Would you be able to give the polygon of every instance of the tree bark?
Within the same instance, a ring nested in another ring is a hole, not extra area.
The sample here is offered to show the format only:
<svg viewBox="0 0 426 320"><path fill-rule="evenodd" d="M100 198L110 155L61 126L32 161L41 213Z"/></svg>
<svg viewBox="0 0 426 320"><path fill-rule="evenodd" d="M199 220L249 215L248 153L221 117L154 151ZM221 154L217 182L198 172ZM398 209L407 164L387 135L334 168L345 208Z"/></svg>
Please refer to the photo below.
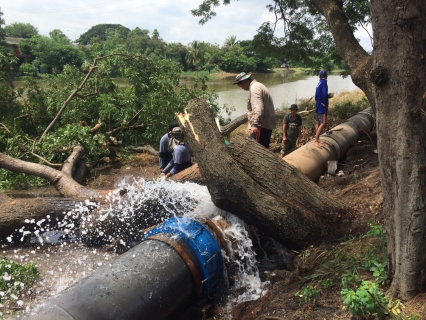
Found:
<svg viewBox="0 0 426 320"><path fill-rule="evenodd" d="M204 185L205 181L201 174L199 170L198 163L195 163L190 167L184 170L183 170L169 178L170 180L179 181L187 181Z"/></svg>
<svg viewBox="0 0 426 320"><path fill-rule="evenodd" d="M339 56L347 63L351 71L351 78L354 83L363 90L369 100L374 111L376 112L376 106L374 96L375 92L375 88L371 83L370 78L370 74L372 67L372 56L367 53L362 47L356 38L345 14L343 10L341 1L331 0L310 0L318 10L326 19L334 39Z"/></svg>
<svg viewBox="0 0 426 320"><path fill-rule="evenodd" d="M350 68L353 82L363 90L376 113L379 156L383 197L383 209L387 234L389 264L388 269L392 281L389 293L392 297L406 300L426 289L426 208L425 204L426 186L426 146L424 138L426 134L426 83L425 72L426 32L424 26L426 22L426 1L412 1L396 2L391 0L371 1L371 20L374 38L373 52L370 56L358 43L341 7L342 2L334 0L310 0L326 19L333 35L339 55L344 59Z"/></svg>
<svg viewBox="0 0 426 320"><path fill-rule="evenodd" d="M406 300L426 289L426 168L425 164L426 154L426 110L425 105L426 75L426 32L424 26L426 22L426 1L408 1L398 4L390 0L372 1L373 30L375 38L375 50L373 56L372 80L376 88L378 146L383 197L383 211L385 215L385 225L387 232L389 263L389 273L393 280L389 291L392 296Z"/></svg>
<svg viewBox="0 0 426 320"><path fill-rule="evenodd" d="M200 171L216 206L238 216L259 229L266 232L285 245L291 248L300 249L312 244L318 244L325 240L333 240L342 236L337 230L336 225L350 211L344 205L326 193L296 169L288 164L259 144L248 138L234 137L229 147L223 143L223 139L216 125L211 111L204 100L200 99L190 100L186 115L179 115L178 119L185 132L186 137L193 153L197 159Z"/></svg>
<svg viewBox="0 0 426 320"><path fill-rule="evenodd" d="M131 146L130 149L131 150L135 152L142 153L147 153L158 157L159 153L159 152L155 150L152 146L146 145L148 146Z"/></svg>

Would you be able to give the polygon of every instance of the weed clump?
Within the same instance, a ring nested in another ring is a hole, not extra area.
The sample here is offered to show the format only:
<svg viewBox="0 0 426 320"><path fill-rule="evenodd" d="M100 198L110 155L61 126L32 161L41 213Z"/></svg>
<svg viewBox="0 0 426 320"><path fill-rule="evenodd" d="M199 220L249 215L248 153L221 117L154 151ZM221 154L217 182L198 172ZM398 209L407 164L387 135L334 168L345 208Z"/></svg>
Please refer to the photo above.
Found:
<svg viewBox="0 0 426 320"><path fill-rule="evenodd" d="M364 316L374 315L381 320L388 315L393 306L383 292L383 286L388 284L386 249L386 232L382 226L371 220L370 229L362 238L351 238L343 242L338 246L328 250L311 248L301 253L298 262L299 272L306 272L306 268L316 268L314 272L302 278L303 283L309 283L294 294L302 299L300 303L309 303L321 298L321 292L335 286L333 279L341 278L340 293L345 308L355 316Z"/></svg>
<svg viewBox="0 0 426 320"><path fill-rule="evenodd" d="M39 272L34 263L31 262L23 266L15 262L2 258L0 261L0 300L1 304L9 303L15 301L19 304L19 297L25 289L31 287L35 283L39 276Z"/></svg>

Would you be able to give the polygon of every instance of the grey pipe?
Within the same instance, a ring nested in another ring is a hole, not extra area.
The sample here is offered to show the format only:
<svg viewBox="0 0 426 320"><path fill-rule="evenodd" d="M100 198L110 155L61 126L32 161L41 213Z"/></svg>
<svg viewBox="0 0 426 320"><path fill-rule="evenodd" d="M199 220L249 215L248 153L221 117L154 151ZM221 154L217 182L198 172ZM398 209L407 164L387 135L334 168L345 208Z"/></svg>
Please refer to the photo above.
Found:
<svg viewBox="0 0 426 320"><path fill-rule="evenodd" d="M122 255L111 265L106 265L95 271L95 273L63 291L49 300L37 310L32 311L36 315L29 315L24 319L41 320L84 319L88 320L127 319L170 319L175 315L181 313L197 299L197 290L191 274L185 263L176 251L166 243L155 240L150 240L140 244Z"/></svg>
<svg viewBox="0 0 426 320"><path fill-rule="evenodd" d="M223 273L223 262L220 249L212 229L203 226L197 221L179 217L170 219L161 226L148 231L142 243L120 256L111 263L98 269L92 274L48 300L39 308L34 310L23 318L34 320L59 320L80 319L84 320L151 319L173 319L193 304L206 296L210 290L218 283ZM185 230L181 231L182 225Z"/></svg>
<svg viewBox="0 0 426 320"><path fill-rule="evenodd" d="M327 167L327 161L338 161L349 147L357 141L360 131L369 132L373 127L375 122L373 116L373 112L371 106L363 111L350 118L345 122L337 126L320 136L320 140L324 141L325 144L320 147L315 146L313 142L309 142L283 158L287 162L295 167L309 178L314 181L319 178Z"/></svg>

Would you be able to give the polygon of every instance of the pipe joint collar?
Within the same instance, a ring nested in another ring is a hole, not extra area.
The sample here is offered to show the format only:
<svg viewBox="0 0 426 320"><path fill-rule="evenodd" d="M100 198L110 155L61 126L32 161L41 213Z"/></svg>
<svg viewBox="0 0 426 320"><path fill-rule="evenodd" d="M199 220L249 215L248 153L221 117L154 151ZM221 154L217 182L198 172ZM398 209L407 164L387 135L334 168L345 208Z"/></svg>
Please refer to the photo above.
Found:
<svg viewBox="0 0 426 320"><path fill-rule="evenodd" d="M208 294L219 282L223 274L224 267L224 263L220 247L216 239L206 226L198 221L191 218L180 216L168 220L161 225L150 230L143 236L142 241L153 239L163 241L157 236L167 237L168 241L164 241L170 244L170 241L180 242L181 239L188 244L198 260L198 263L194 262L195 265L200 265L202 274L198 277L193 274L194 282L200 281L202 289L201 299L206 298ZM189 257L194 255L189 254L184 256ZM197 288L200 284L196 283ZM194 270L190 270L192 274ZM179 253L184 260L181 253Z"/></svg>

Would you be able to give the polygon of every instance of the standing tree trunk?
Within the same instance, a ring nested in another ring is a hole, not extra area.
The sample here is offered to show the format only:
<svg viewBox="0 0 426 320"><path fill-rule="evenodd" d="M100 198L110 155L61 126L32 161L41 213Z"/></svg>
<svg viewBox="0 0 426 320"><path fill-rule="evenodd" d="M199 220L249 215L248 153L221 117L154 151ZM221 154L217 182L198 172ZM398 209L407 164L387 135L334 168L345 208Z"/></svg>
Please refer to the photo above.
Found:
<svg viewBox="0 0 426 320"><path fill-rule="evenodd" d="M373 29L375 40L375 49L373 63L372 79L377 88L376 93L378 145L383 195L383 209L385 216L385 224L388 236L389 272L393 279L390 289L390 294L407 300L426 288L426 204L426 76L426 1L413 1L395 2L390 0L372 1Z"/></svg>
<svg viewBox="0 0 426 320"><path fill-rule="evenodd" d="M200 171L208 188L215 205L240 217L250 224L267 233L288 247L299 249L312 244L318 244L324 241L336 239L344 235L338 232L337 225L343 223L349 211L343 204L328 194L296 169L265 148L251 139L240 137L234 137L229 147L226 146L214 120L211 110L203 99L190 100L187 110L188 114L179 116L179 121L185 129L186 138L197 160Z"/></svg>
<svg viewBox="0 0 426 320"><path fill-rule="evenodd" d="M332 33L339 54L349 66L354 83L362 89L376 112L378 145L383 197L383 208L387 233L389 264L388 269L392 282L389 292L392 297L403 299L409 299L426 288L426 168L425 164L426 154L426 72L426 1L410 1L376 0L370 2L374 42L373 51L370 56L358 43L342 9L342 2L334 0L310 0L325 17Z"/></svg>

